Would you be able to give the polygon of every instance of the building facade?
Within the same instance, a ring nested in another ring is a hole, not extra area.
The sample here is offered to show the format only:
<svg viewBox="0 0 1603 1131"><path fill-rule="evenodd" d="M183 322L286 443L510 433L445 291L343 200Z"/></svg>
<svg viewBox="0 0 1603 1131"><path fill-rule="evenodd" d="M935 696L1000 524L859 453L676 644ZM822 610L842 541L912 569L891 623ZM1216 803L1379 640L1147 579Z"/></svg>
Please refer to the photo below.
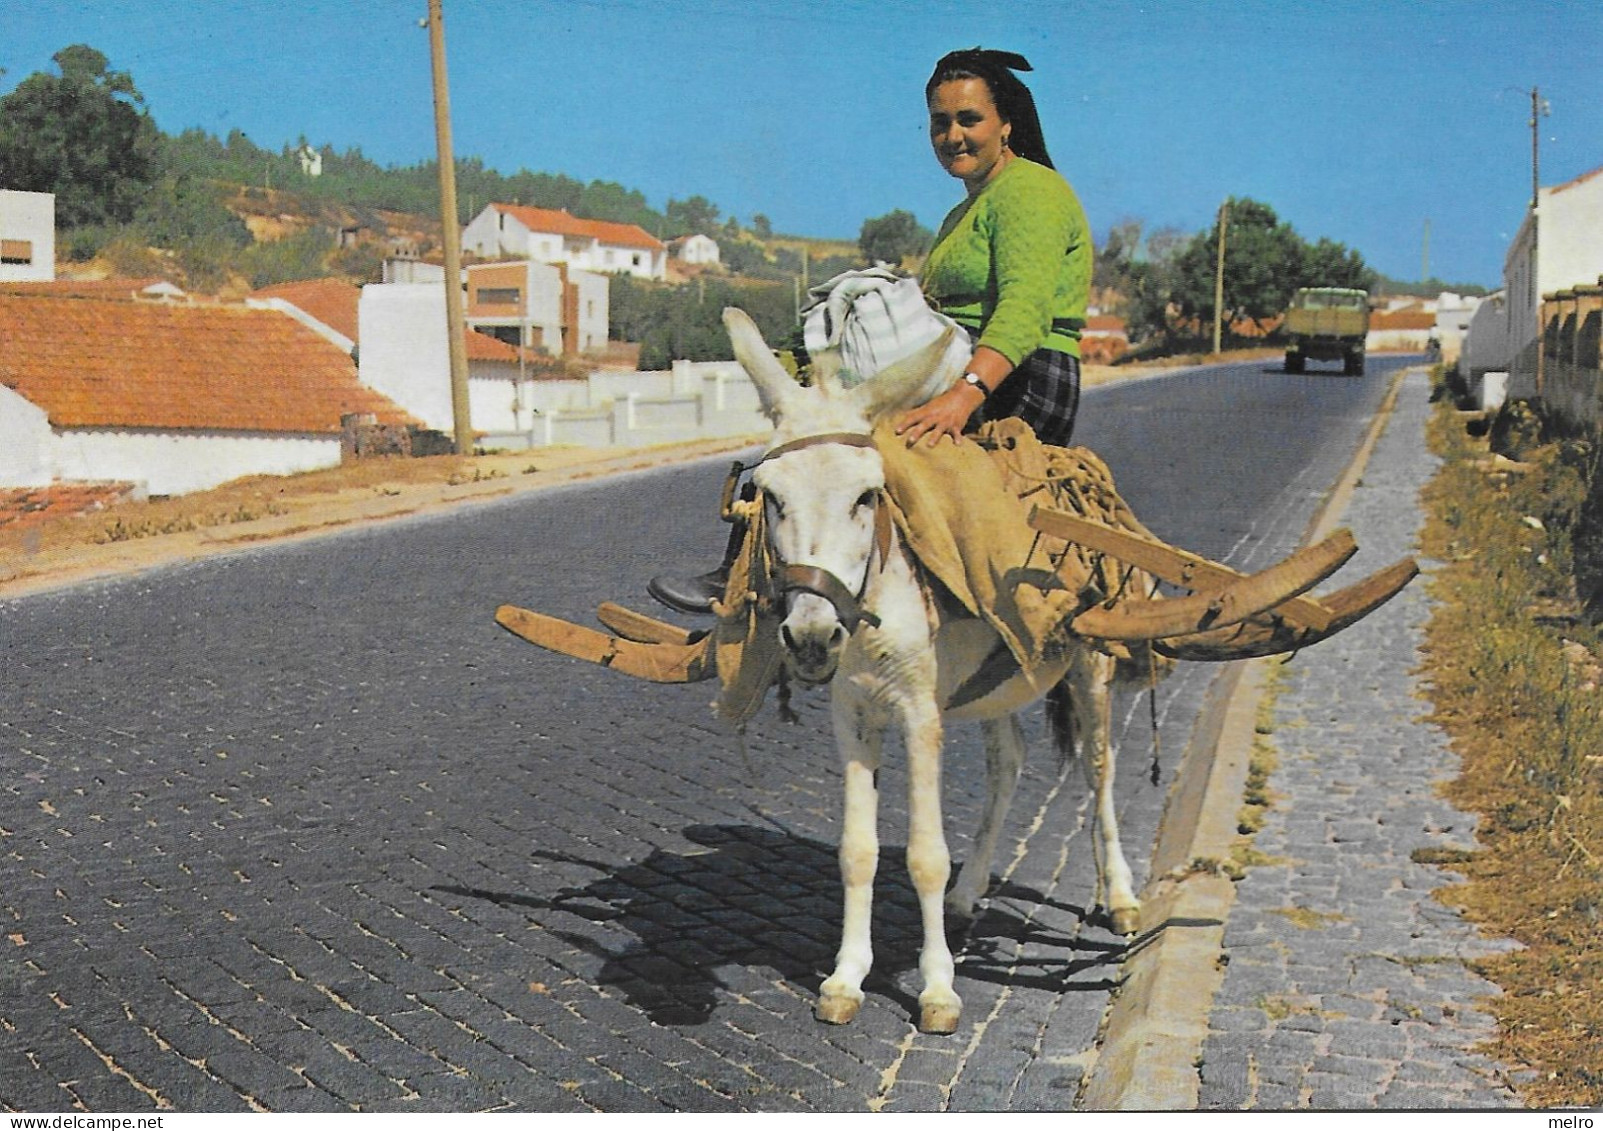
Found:
<svg viewBox="0 0 1603 1131"><path fill-rule="evenodd" d="M491 203L463 229L462 248L484 259L520 258L551 264L567 264L570 268L603 274L625 274L644 279L664 279L667 267L667 248L662 242L636 225L580 218L563 211L503 203Z"/></svg>
<svg viewBox="0 0 1603 1131"><path fill-rule="evenodd" d="M0 189L0 281L17 282L40 282L55 280L55 194Z"/></svg>

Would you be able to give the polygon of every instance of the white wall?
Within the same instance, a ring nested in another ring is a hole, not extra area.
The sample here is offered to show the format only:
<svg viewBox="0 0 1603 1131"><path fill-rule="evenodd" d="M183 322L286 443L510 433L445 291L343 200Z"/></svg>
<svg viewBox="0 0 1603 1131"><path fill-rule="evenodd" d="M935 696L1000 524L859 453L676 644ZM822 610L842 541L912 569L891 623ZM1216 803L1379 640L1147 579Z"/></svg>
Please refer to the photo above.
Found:
<svg viewBox="0 0 1603 1131"><path fill-rule="evenodd" d="M487 206L462 229L460 249L487 258L492 258L501 255L499 221L500 213L492 207Z"/></svg>
<svg viewBox="0 0 1603 1131"><path fill-rule="evenodd" d="M577 291L578 316L577 321L576 348L580 353L605 349L608 339L610 291L609 281L605 276L578 270L569 270L569 282Z"/></svg>
<svg viewBox="0 0 1603 1131"><path fill-rule="evenodd" d="M1540 290L1543 295L1585 284L1596 284L1603 273L1603 170L1588 179L1544 191L1541 203L1538 255Z"/></svg>
<svg viewBox="0 0 1603 1131"><path fill-rule="evenodd" d="M1482 301L1473 314L1463 341L1459 359L1459 371L1472 385L1488 371L1509 369L1512 351L1509 336L1509 321L1502 292L1497 292Z"/></svg>
<svg viewBox="0 0 1603 1131"><path fill-rule="evenodd" d="M29 487L47 485L53 478L50 461L50 449L53 437L45 412L4 385L0 385L0 487Z"/></svg>
<svg viewBox="0 0 1603 1131"><path fill-rule="evenodd" d="M52 447L53 478L65 481L115 481L142 484L151 495L175 495L203 490L243 476L262 474L289 474L338 465L341 460L340 436L234 433L193 433L72 429L57 432Z"/></svg>
<svg viewBox="0 0 1603 1131"><path fill-rule="evenodd" d="M55 279L55 194L14 190L0 190L0 239L26 241L31 244L31 261L26 264L0 264L0 281L50 281Z"/></svg>
<svg viewBox="0 0 1603 1131"><path fill-rule="evenodd" d="M444 289L443 284L369 284L363 287L359 305L359 338L358 374L362 383L384 394L429 427L448 434L454 431Z"/></svg>
<svg viewBox="0 0 1603 1131"><path fill-rule="evenodd" d="M1506 257L1504 270L1505 310L1510 351L1510 399L1530 398L1536 394L1535 381L1539 312L1541 296L1582 284L1596 283L1603 272L1603 170L1562 186L1539 189L1535 231L1529 209ZM1536 244L1534 273L1531 265L1533 236Z"/></svg>

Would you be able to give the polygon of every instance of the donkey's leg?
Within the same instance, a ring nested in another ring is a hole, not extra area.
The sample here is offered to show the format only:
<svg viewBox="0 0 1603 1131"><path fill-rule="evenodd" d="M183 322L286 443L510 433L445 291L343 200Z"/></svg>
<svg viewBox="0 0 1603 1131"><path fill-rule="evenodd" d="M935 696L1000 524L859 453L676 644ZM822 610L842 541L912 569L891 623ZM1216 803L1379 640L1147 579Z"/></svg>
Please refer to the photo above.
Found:
<svg viewBox="0 0 1603 1131"><path fill-rule="evenodd" d="M971 918L975 904L989 886L999 834L1014 795L1025 756L1025 743L1018 717L1011 714L999 719L988 719L981 722L987 762L987 800L969 857L961 868L956 882L946 899L947 908L955 915L964 919Z"/></svg>
<svg viewBox="0 0 1603 1131"><path fill-rule="evenodd" d="M909 794L909 832L907 859L909 873L921 908L923 931L920 966L923 983L919 1028L924 1032L949 1033L957 1028L962 1003L953 988L954 962L944 931L944 894L950 874L950 856L943 830L941 787L942 724L936 703L932 698L906 706L903 722L908 756Z"/></svg>
<svg viewBox="0 0 1603 1131"><path fill-rule="evenodd" d="M1133 875L1123 853L1119 835L1114 794L1116 757L1111 745L1111 692L1115 663L1110 656L1086 649L1070 670L1068 677L1080 740L1081 756L1087 779L1096 796L1096 835L1098 843L1098 900L1108 913L1114 932L1129 935L1138 928L1140 904L1133 887Z"/></svg>
<svg viewBox="0 0 1603 1131"><path fill-rule="evenodd" d="M844 890L844 911L841 941L833 973L823 982L815 1013L820 1021L842 1025L855 1019L864 997L861 985L872 964L871 925L872 891L879 853L877 830L877 780L883 742L884 725L871 723L862 710L843 705L838 691L834 703L834 722L837 744L844 763L844 813L838 855Z"/></svg>

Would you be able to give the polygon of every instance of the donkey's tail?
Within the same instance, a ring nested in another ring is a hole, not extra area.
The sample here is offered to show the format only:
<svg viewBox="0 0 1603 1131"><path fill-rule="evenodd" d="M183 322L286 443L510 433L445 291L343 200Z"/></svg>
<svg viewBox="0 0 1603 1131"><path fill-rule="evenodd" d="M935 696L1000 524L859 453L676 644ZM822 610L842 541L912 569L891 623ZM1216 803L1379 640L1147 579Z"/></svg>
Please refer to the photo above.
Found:
<svg viewBox="0 0 1603 1131"><path fill-rule="evenodd" d="M1045 709L1050 737L1058 753L1058 762L1061 770L1077 752L1076 729L1073 704L1070 691L1066 683L1059 682L1050 689L1045 698Z"/></svg>

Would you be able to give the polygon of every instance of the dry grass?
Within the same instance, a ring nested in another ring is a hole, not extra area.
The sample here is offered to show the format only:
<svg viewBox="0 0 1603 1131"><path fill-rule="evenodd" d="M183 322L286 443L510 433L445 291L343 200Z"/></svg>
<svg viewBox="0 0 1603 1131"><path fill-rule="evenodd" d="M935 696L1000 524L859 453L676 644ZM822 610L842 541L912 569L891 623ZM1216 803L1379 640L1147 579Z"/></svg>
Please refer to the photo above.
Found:
<svg viewBox="0 0 1603 1131"><path fill-rule="evenodd" d="M1459 417L1444 403L1432 425L1431 445L1446 461L1426 493L1430 512L1424 552L1446 563L1432 584L1436 607L1428 630L1426 667L1435 721L1448 733L1463 762L1462 776L1448 790L1455 804L1480 813L1482 850L1452 864L1469 880L1440 894L1492 933L1517 939L1526 949L1480 964L1482 972L1506 991L1492 1006L1501 1034L1488 1051L1504 1062L1534 1067L1537 1078L1523 1089L1530 1106L1595 1105L1603 1101L1603 842L1603 697L1588 667L1600 653L1599 631L1581 619L1574 595L1569 532L1587 489L1579 448L1550 445L1524 453L1515 469L1487 458L1486 443L1468 438Z"/></svg>

